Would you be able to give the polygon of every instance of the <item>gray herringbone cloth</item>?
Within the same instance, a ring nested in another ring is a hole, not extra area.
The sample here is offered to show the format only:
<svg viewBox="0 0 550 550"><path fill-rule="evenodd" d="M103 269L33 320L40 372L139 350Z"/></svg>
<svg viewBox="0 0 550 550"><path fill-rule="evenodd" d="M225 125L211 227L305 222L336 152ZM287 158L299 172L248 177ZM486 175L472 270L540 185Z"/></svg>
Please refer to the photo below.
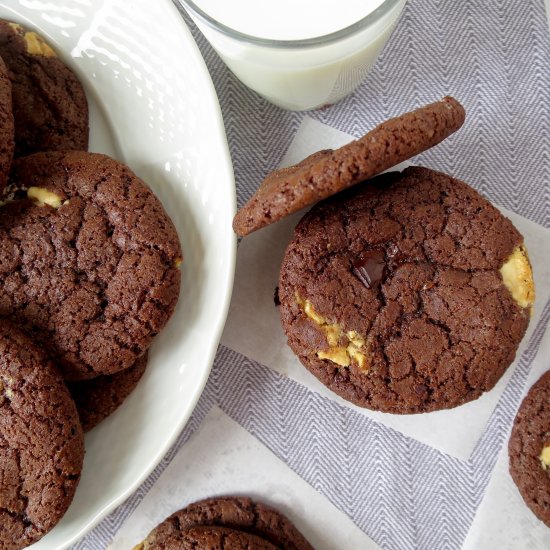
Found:
<svg viewBox="0 0 550 550"><path fill-rule="evenodd" d="M498 453L507 436L530 366L550 316L549 303L520 362L484 433L468 461L454 459L376 423L350 409L327 400L228 349L220 348L209 382L195 412L176 444L136 493L74 548L103 548L215 403L265 444L288 465L347 514L384 549L457 549L461 546L486 487ZM550 41L543 0L487 0L480 2L445 0L410 0L391 41L368 79L354 95L331 108L310 114L313 118L358 137L382 120L451 93L465 105L468 115L466 125L445 147L424 153L417 161L469 181L493 201L550 229ZM220 98L235 170L239 205L244 203L267 172L278 165L304 114L287 112L268 104L237 81L186 17L205 59Z"/></svg>

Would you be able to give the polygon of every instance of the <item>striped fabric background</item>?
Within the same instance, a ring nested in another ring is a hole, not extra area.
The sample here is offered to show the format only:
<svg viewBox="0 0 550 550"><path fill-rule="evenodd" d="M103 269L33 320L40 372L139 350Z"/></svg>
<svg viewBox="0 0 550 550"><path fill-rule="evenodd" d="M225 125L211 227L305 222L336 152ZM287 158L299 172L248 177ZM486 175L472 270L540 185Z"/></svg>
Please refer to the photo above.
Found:
<svg viewBox="0 0 550 550"><path fill-rule="evenodd" d="M508 434L527 376L550 316L550 303L546 304L540 321L485 432L468 461L454 459L324 398L228 349L220 348L208 385L190 421L173 448L137 492L73 548L78 550L103 548L215 403L283 459L289 466L348 515L384 549L460 549L488 482L499 451ZM334 107L308 114L323 123L358 136L386 118L452 93L465 105L468 115L465 126L440 152L437 148L418 157L415 162L448 172L471 183L493 201L550 229L550 38L543 0L487 0L483 2L457 2L453 0L410 0L391 41L365 84L353 95ZM282 111L256 96L233 77L195 28L190 25L209 68L220 99L236 174L239 205L248 198L266 172L278 165L304 115Z"/></svg>

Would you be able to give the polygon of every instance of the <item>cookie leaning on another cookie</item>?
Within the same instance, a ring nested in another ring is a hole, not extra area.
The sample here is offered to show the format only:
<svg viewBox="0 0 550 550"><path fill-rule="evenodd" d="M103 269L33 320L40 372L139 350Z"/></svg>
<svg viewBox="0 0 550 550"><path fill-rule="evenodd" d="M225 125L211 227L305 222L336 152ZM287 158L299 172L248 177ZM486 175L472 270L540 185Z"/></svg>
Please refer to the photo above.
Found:
<svg viewBox="0 0 550 550"><path fill-rule="evenodd" d="M181 278L180 269L182 254L176 230L160 202L146 185L125 165L104 155L81 152L49 152L18 159L12 169L10 189L29 198L8 202L0 208L0 317L8 317L20 324L49 352L68 380L88 379L103 374L111 374L130 367L148 349L155 335L162 330L173 313L179 294Z"/></svg>
<svg viewBox="0 0 550 550"><path fill-rule="evenodd" d="M210 498L196 502L173 514L149 533L146 539L135 548L135 550L153 550L163 548L166 541L175 541L190 529L197 527L210 527L225 528L250 534L260 538L279 548L287 550L312 550L311 546L288 518L276 510L264 504L256 502L247 497L235 496L223 496Z"/></svg>
<svg viewBox="0 0 550 550"><path fill-rule="evenodd" d="M28 546L39 539L54 527L64 514L72 500L80 477L84 454L83 435L75 405L58 371L40 348L27 336L10 324L0 321L0 548L14 550Z"/></svg>
<svg viewBox="0 0 550 550"><path fill-rule="evenodd" d="M233 228L238 235L243 236L274 222L322 199L363 181L408 159L439 143L462 126L465 118L465 111L459 102L450 96L441 100L384 122L363 137L336 150L324 150L311 155L295 166L276 170L267 176L251 199L238 211L233 221Z"/></svg>
<svg viewBox="0 0 550 550"><path fill-rule="evenodd" d="M538 518L550 528L550 371L548 371L533 385L524 399L519 409L515 419L508 447L510 473L525 503Z"/></svg>
<svg viewBox="0 0 550 550"><path fill-rule="evenodd" d="M55 52L40 35L16 23L0 20L0 53L8 69L12 83L13 111L15 122L15 156L19 157L42 151L65 150L88 150L88 106L85 93L80 82L73 72L58 58Z"/></svg>
<svg viewBox="0 0 550 550"><path fill-rule="evenodd" d="M512 361L528 325L534 298L534 286L523 238L510 221L467 184L441 173L417 167L380 176L316 205L298 224L281 266L279 284L280 314L288 343L303 365L331 390L359 406L391 413L419 413L458 406L492 389Z"/></svg>

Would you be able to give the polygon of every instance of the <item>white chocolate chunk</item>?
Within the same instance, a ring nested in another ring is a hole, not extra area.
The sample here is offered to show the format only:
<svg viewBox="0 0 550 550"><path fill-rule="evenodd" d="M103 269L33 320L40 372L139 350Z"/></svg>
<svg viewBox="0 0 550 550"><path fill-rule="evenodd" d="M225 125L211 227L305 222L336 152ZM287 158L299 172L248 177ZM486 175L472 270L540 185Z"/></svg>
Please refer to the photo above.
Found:
<svg viewBox="0 0 550 550"><path fill-rule="evenodd" d="M543 448L541 453L539 457L543 469L546 470L549 466L550 468L550 443Z"/></svg>
<svg viewBox="0 0 550 550"><path fill-rule="evenodd" d="M502 266L500 270L504 284L508 289L519 306L523 308L532 307L534 302L535 296L534 284L532 270L528 257L527 252L523 246L517 246L507 260Z"/></svg>
<svg viewBox="0 0 550 550"><path fill-rule="evenodd" d="M56 209L62 207L62 200L59 196L52 192L46 189L38 187L30 187L27 192L28 198L42 205L48 205Z"/></svg>

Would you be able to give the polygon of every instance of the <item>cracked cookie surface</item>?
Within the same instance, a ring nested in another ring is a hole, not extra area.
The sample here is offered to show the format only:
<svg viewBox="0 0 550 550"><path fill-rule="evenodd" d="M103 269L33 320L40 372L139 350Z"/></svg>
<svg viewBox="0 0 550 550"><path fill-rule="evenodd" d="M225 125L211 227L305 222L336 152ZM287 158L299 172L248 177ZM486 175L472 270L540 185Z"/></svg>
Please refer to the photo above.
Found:
<svg viewBox="0 0 550 550"><path fill-rule="evenodd" d="M13 113L15 124L15 156L20 157L41 151L78 150L88 150L88 104L82 85L73 72L57 56L43 38L36 33L16 23L0 20L0 55L6 64L12 85Z"/></svg>
<svg viewBox="0 0 550 550"><path fill-rule="evenodd" d="M196 502L175 513L155 528L135 550L152 550L158 548L164 548L165 541L175 541L190 529L197 527L210 527L225 528L250 534L260 538L279 548L284 548L288 550L312 550L312 547L286 516L271 507L254 501L247 497L233 496L215 497Z"/></svg>
<svg viewBox="0 0 550 550"><path fill-rule="evenodd" d="M278 548L262 538L240 531L218 527L203 527L197 526L171 536L149 548L157 550L197 550L201 549L208 550L275 550Z"/></svg>
<svg viewBox="0 0 550 550"><path fill-rule="evenodd" d="M12 107L12 87L4 61L0 57L0 193L4 188L8 181L8 177L14 153L14 123Z"/></svg>
<svg viewBox="0 0 550 550"><path fill-rule="evenodd" d="M510 473L518 489L526 504L538 518L550 528L550 371L548 371L533 385L524 399L519 409L515 419L508 447Z"/></svg>
<svg viewBox="0 0 550 550"><path fill-rule="evenodd" d="M290 346L303 364L328 388L357 405L386 412L415 413L453 407L474 399L492 388L513 360L529 321L534 293L532 275L523 244L523 238L508 219L464 182L425 168L409 168L402 173L386 174L317 205L301 220L287 249L280 272L279 291L281 319ZM510 258L519 261L524 258L526 269L505 271L507 280L515 280L507 271L522 273L518 283L526 286L519 295L529 297L520 305L504 282L501 270ZM326 325L338 327L339 342L328 342ZM324 320L321 326L305 311L304 300ZM340 349L348 350L348 361L329 360ZM355 360L349 352L351 342L356 353L365 360Z"/></svg>
<svg viewBox="0 0 550 550"><path fill-rule="evenodd" d="M147 351L143 356L139 358L133 366L111 375L98 376L89 380L67 382L68 388L76 404L81 424L84 432L88 432L116 410L125 400L136 387L146 369L148 357Z"/></svg>
<svg viewBox="0 0 550 550"><path fill-rule="evenodd" d="M75 405L58 371L31 339L3 320L0 325L0 549L13 550L26 547L43 536L61 519L72 500L80 477L84 454L83 435Z"/></svg>
<svg viewBox="0 0 550 550"><path fill-rule="evenodd" d="M147 350L154 336L163 329L173 312L179 293L181 276L178 268L182 255L177 233L160 202L146 185L124 165L104 155L78 152L36 154L14 162L10 187L17 193L33 188L48 191L34 195L42 200L17 199L0 207L0 317L7 317L21 324L54 358L67 380L86 379L103 374L112 374L129 367Z"/></svg>

